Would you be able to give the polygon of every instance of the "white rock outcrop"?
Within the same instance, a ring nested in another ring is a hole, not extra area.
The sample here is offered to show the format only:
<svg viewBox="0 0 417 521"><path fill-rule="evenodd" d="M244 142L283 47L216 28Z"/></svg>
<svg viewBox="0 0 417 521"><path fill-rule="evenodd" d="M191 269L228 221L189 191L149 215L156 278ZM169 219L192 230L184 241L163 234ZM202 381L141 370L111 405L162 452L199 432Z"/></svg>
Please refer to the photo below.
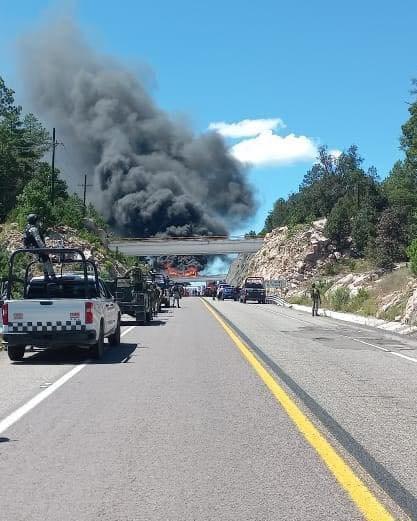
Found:
<svg viewBox="0 0 417 521"><path fill-rule="evenodd" d="M333 251L330 240L324 234L326 219L320 219L308 226L300 226L290 230L287 226L277 228L265 236L263 247L256 253L249 256L239 256L232 265L229 274L228 280L231 284L240 285L246 276L253 275L263 276L267 280L286 277L290 288L296 288L304 281L312 277L324 264L334 262Z"/></svg>

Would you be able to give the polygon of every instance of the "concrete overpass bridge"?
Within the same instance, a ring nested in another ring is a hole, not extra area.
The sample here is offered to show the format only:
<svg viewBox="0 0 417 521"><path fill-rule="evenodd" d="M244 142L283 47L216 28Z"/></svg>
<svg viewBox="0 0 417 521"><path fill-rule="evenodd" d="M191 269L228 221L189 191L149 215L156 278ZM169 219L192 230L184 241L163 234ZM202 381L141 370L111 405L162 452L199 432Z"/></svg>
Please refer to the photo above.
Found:
<svg viewBox="0 0 417 521"><path fill-rule="evenodd" d="M112 241L109 246L113 251L118 251L131 256L154 256L177 255L204 255L247 254L257 252L261 247L263 243L263 238L225 237L193 237L189 238L166 238L162 239L154 238L149 238L123 239Z"/></svg>
<svg viewBox="0 0 417 521"><path fill-rule="evenodd" d="M215 274L213 275L198 275L195 277L183 277L179 276L177 277L171 276L169 277L171 281L181 283L195 283L213 281L221 281L226 280L227 274Z"/></svg>

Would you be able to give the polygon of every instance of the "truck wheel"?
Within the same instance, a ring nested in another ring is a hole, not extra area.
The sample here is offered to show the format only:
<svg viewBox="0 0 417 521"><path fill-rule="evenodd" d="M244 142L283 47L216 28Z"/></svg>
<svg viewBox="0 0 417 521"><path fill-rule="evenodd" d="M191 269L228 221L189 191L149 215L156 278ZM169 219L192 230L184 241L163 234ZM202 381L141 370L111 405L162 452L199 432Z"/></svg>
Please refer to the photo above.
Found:
<svg viewBox="0 0 417 521"><path fill-rule="evenodd" d="M136 321L136 325L140 325L141 326L145 324L145 321L143 319L143 313L137 313L135 317Z"/></svg>
<svg viewBox="0 0 417 521"><path fill-rule="evenodd" d="M152 311L148 311L147 313L146 311L146 323L150 323L152 320Z"/></svg>
<svg viewBox="0 0 417 521"><path fill-rule="evenodd" d="M116 329L114 333L108 337L109 339L109 344L112 346L117 346L120 344L121 334L120 318L119 316L118 323Z"/></svg>
<svg viewBox="0 0 417 521"><path fill-rule="evenodd" d="M104 330L102 322L100 325L100 330L98 339L96 343L91 346L91 357L97 360L101 359L104 353Z"/></svg>
<svg viewBox="0 0 417 521"><path fill-rule="evenodd" d="M7 352L8 352L9 359L12 361L20 361L24 358L25 350L25 345L20 345L16 346L8 346Z"/></svg>

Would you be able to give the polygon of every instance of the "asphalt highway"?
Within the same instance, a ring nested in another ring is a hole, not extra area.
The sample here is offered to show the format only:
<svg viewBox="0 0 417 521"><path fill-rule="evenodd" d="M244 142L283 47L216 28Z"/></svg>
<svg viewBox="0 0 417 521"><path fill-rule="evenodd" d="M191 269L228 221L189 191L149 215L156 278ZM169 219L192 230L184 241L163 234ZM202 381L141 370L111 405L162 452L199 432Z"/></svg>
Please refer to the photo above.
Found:
<svg viewBox="0 0 417 521"><path fill-rule="evenodd" d="M274 306L182 298L182 307L161 313L151 327L124 327L121 347L109 349L100 363L92 363L82 351L27 353L24 362L12 364L0 352L0 521L224 521L417 519L417 469L415 464L416 440L417 342L332 320Z"/></svg>

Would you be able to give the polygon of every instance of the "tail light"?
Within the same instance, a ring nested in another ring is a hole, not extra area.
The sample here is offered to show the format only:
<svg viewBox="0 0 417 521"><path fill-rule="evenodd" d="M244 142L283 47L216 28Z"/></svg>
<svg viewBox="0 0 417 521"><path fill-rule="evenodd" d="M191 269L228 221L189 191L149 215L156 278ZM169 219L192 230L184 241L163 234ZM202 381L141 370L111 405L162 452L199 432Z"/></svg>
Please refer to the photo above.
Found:
<svg viewBox="0 0 417 521"><path fill-rule="evenodd" d="M86 302L85 305L85 323L88 324L92 324L93 322L93 303L91 302Z"/></svg>
<svg viewBox="0 0 417 521"><path fill-rule="evenodd" d="M2 305L2 319L3 325L8 325L9 321L8 306L7 302Z"/></svg>

